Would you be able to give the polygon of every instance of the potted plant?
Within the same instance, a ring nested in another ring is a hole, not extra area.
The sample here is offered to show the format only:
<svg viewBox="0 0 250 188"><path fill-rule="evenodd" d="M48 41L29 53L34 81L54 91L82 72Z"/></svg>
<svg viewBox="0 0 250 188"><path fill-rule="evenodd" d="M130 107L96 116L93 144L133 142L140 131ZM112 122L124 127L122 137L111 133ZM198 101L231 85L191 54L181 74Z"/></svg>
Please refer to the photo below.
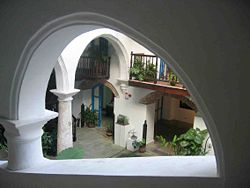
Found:
<svg viewBox="0 0 250 188"><path fill-rule="evenodd" d="M144 71L144 80L147 81L154 81L156 77L156 71L157 73L156 68L154 64L148 64L145 70Z"/></svg>
<svg viewBox="0 0 250 188"><path fill-rule="evenodd" d="M132 144L135 149L139 148L138 149L141 154L142 153L146 152L146 144L145 139L143 139L140 141L135 140Z"/></svg>
<svg viewBox="0 0 250 188"><path fill-rule="evenodd" d="M168 79L171 86L175 86L177 82L177 78L173 72L172 71L171 69L169 73L169 78Z"/></svg>
<svg viewBox="0 0 250 188"><path fill-rule="evenodd" d="M128 125L129 124L129 120L127 116L119 114L117 118L117 124L124 125Z"/></svg>
<svg viewBox="0 0 250 188"><path fill-rule="evenodd" d="M108 123L110 124L107 124L106 133L107 136L112 136L113 134L113 128L112 124Z"/></svg>
<svg viewBox="0 0 250 188"><path fill-rule="evenodd" d="M82 115L84 117L82 117L84 121L89 128L94 128L97 124L97 120L98 120L96 112L91 110L90 107L87 107Z"/></svg>
<svg viewBox="0 0 250 188"><path fill-rule="evenodd" d="M130 67L129 72L133 79L143 81L144 79L144 63L139 59L135 59L134 63L132 67Z"/></svg>

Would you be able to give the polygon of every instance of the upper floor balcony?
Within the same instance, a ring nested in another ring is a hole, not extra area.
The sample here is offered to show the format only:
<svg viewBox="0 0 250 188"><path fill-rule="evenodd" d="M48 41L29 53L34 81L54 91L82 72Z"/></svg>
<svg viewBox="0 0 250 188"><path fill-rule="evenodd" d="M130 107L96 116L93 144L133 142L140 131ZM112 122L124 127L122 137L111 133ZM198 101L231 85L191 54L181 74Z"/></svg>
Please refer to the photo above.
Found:
<svg viewBox="0 0 250 188"><path fill-rule="evenodd" d="M132 86L144 88L159 91L166 93L179 95L184 96L189 96L189 94L187 90L174 73L167 65L166 63L157 56L153 55L148 55L136 53L131 52L131 56L129 72L129 85Z"/></svg>
<svg viewBox="0 0 250 188"><path fill-rule="evenodd" d="M76 76L75 78L77 81L85 79L89 80L100 79L109 79L110 75L110 57L104 58L97 57L81 56L79 60L78 67L77 66Z"/></svg>

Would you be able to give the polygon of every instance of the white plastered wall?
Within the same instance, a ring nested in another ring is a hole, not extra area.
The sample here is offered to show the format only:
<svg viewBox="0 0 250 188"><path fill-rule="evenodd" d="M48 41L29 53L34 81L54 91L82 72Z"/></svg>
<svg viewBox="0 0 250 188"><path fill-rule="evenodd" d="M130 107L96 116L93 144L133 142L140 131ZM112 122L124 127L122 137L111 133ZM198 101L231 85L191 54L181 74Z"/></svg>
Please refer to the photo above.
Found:
<svg viewBox="0 0 250 188"><path fill-rule="evenodd" d="M146 92L147 94L151 92L150 90L144 89L139 88L129 87L127 91L127 92L131 94L131 96L129 99L125 99L125 97L115 98L115 102L114 111L116 118L118 114L126 115L129 119L129 124L131 125L131 129L135 130L135 135L139 137L137 138L142 138L142 133L144 121L147 120L147 110L146 105L138 103L140 99Z"/></svg>
<svg viewBox="0 0 250 188"><path fill-rule="evenodd" d="M140 187L154 187L165 185L171 187L226 187L249 187L249 154L247 138L249 133L249 101L240 99L247 99L249 95L248 82L247 75L249 68L249 7L247 1L190 1L190 2L170 0L165 2L161 1L145 1L142 6L138 6L138 2L126 0L122 1L93 1L89 2L72 0L73 1L62 0L59 5L52 1L34 1L30 0L25 3L18 1L9 2L5 1L1 2L0 8L3 13L0 20L1 28L1 42L0 51L1 56L0 81L1 85L0 96L0 117L15 119L38 116L44 111L43 104L44 96L36 92L41 86L24 87L25 92L40 96L32 100L28 96L23 108L18 109L19 99L22 100L19 95L20 87L16 80L24 81L21 72L26 70L24 60L21 56L27 57L27 53L33 52L30 48L30 41L41 42L41 36L36 31L46 33L45 37L54 32L51 28L64 28L57 22L64 16L68 26L86 20L95 23L101 23L115 27L141 41L165 59L174 59L173 66L185 80L186 85L190 90L202 112L216 144L217 159L219 163L220 178L188 178L184 177L176 178L155 178L147 177L143 178L119 177L79 176L69 175L63 176L32 174L2 173L1 186L6 187L16 187L20 186L29 187L53 187L56 181L59 187L68 187L74 185L78 187L99 187L104 185L109 187L114 185L114 179L118 187L127 187L134 183ZM57 38L56 45L65 45L61 42L68 44L69 34L78 35L75 29L63 34L63 38ZM94 12L104 16L100 19L94 19L90 16L79 19L79 12ZM42 57L44 68L49 64L54 64L56 60L50 61L47 57L49 52ZM67 22L75 12L78 16L71 23ZM39 83L40 79L33 79L39 75L33 75L28 78ZM24 108L36 108L31 115ZM44 82L48 81L49 74L44 74L46 78ZM111 16L113 23L106 18ZM42 87L44 92L47 87ZM52 53L58 53L54 49ZM233 72L233 76L227 76ZM55 25L51 26L52 20ZM23 114L18 115L18 111Z"/></svg>

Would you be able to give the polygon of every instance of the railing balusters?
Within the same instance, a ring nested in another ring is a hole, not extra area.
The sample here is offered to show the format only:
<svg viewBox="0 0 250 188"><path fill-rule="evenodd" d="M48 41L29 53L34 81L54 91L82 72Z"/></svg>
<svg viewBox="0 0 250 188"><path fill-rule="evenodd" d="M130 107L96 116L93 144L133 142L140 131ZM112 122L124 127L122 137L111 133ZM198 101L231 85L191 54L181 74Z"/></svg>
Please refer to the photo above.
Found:
<svg viewBox="0 0 250 188"><path fill-rule="evenodd" d="M105 60L99 59L95 57L87 57L81 56L83 57L80 57L76 74L76 79L80 80L83 79L97 79L95 78L102 79L108 79L110 74L110 60L111 58L109 57L106 59Z"/></svg>
<svg viewBox="0 0 250 188"><path fill-rule="evenodd" d="M161 59L157 56L153 55L146 55L139 53L135 53L131 52L130 64L130 68L134 66L133 65L136 59L141 60L145 69L149 68L147 67L152 65L151 64L155 65L155 74L154 83L157 83L158 80L168 82L172 81L170 80L170 72L172 72L166 64L164 66L164 70L163 75L160 79L160 74L158 74L158 68L160 67L159 63L162 62L158 60ZM178 83L180 83L179 79L178 79L174 73L171 73L172 74L174 75L177 82ZM132 75L130 72L129 77L129 79L132 79Z"/></svg>

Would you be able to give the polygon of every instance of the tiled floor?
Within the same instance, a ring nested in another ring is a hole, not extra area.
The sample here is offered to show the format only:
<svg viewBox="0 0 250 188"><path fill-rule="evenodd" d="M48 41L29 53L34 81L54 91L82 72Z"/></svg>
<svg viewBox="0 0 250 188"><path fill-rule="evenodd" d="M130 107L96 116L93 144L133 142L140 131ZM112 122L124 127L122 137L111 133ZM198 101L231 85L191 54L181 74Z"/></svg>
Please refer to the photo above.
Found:
<svg viewBox="0 0 250 188"><path fill-rule="evenodd" d="M117 145L114 145L113 142L112 137L110 137L106 136L105 128L91 128L85 127L83 128L77 128L77 140L74 144L74 146L82 147L84 150L84 158L104 158L111 157L125 149Z"/></svg>
<svg viewBox="0 0 250 188"><path fill-rule="evenodd" d="M161 148L158 143L152 143L148 145L147 146L147 150L145 153L133 152L127 150L117 145L113 144L113 142L112 137L107 136L106 133L106 127L107 123L113 122L111 118L105 118L104 116L103 120L103 124L101 128L91 128L85 127L81 128L77 128L77 140L74 144L74 146L82 147L84 150L84 158L98 158L129 157L150 156L156 156L167 155L166 150L165 148Z"/></svg>

